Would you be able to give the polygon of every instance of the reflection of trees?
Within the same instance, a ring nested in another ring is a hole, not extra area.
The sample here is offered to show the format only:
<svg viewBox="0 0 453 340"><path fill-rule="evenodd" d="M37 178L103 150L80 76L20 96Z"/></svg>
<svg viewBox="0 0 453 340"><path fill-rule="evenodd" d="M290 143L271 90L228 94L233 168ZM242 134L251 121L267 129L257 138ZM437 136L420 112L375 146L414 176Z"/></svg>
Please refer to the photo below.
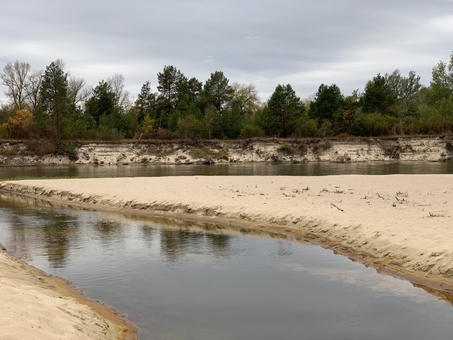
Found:
<svg viewBox="0 0 453 340"><path fill-rule="evenodd" d="M0 198L0 205L12 213L5 213L9 217L10 233L9 250L17 256L25 260L31 260L31 250L34 245L42 246L48 258L49 264L55 268L64 267L70 250L70 243L78 238L78 231L76 217L60 212L56 209L45 208L36 200L15 195L2 195Z"/></svg>
<svg viewBox="0 0 453 340"><path fill-rule="evenodd" d="M176 262L180 258L184 256L189 252L191 247L197 247L199 243L203 241L203 235L190 232L183 230L175 230L162 228L160 231L160 244L161 254L166 257L167 261L172 262Z"/></svg>
<svg viewBox="0 0 453 340"><path fill-rule="evenodd" d="M79 228L77 220L74 216L59 212L53 209L51 210L46 209L43 211L38 211L36 216L43 220L41 231L43 238L43 246L46 251L49 263L54 268L64 268L70 251L71 243L77 240Z"/></svg>
<svg viewBox="0 0 453 340"><path fill-rule="evenodd" d="M116 241L121 239L122 229L120 222L105 220L107 219L97 220L94 226L94 229L97 233L101 242L105 247Z"/></svg>
<svg viewBox="0 0 453 340"><path fill-rule="evenodd" d="M9 240L7 250L12 253L16 256L23 260L27 261L31 259L31 255L29 250L27 241L30 237L29 232L31 231L26 226L21 218L16 214L12 214L8 222L11 226L11 230L9 236ZM1 211L0 213L2 216L3 214Z"/></svg>
<svg viewBox="0 0 453 340"><path fill-rule="evenodd" d="M222 258L228 258L230 254L230 247L229 249L231 237L230 235L220 234L206 234L206 238L214 256Z"/></svg>
<svg viewBox="0 0 453 340"><path fill-rule="evenodd" d="M277 255L281 256L282 257L288 257L292 255L293 253L290 243L279 240L277 243L278 244L277 249Z"/></svg>
<svg viewBox="0 0 453 340"><path fill-rule="evenodd" d="M143 226L141 229L143 239L148 246L150 246L155 238L157 232L156 228L151 227L144 225Z"/></svg>
<svg viewBox="0 0 453 340"><path fill-rule="evenodd" d="M230 252L229 248L231 235L215 234L211 234L184 230L180 229L180 230L161 228L160 231L160 244L161 254L170 262L175 262L188 254L210 254L219 257L229 257Z"/></svg>

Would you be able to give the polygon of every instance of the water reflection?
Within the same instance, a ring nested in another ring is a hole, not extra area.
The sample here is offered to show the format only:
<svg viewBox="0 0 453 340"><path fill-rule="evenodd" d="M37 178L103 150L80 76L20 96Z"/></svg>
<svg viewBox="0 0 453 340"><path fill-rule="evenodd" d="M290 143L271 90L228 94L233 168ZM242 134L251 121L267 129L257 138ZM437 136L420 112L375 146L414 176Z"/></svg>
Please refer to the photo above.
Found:
<svg viewBox="0 0 453 340"><path fill-rule="evenodd" d="M79 236L78 221L76 217L63 213L51 213L46 210L38 210L38 214L36 215L37 223L35 227L40 227L42 235L41 240L46 255L51 266L55 268L64 268L66 264L67 259L70 254L72 244L77 244Z"/></svg>
<svg viewBox="0 0 453 340"><path fill-rule="evenodd" d="M123 239L123 234L122 236L123 230L122 225L118 222L105 219L97 220L93 225L93 229L96 234L96 239L100 241L101 246L106 247L104 248L109 248L113 245L117 246L118 241Z"/></svg>
<svg viewBox="0 0 453 340"><path fill-rule="evenodd" d="M402 174L453 174L453 162L443 163L413 162L385 162L339 163L315 162L313 163L291 164L275 164L259 163L237 164L194 165L137 165L121 166L70 165L60 166L16 167L0 167L0 179L9 179L29 177L148 177L173 176L192 176L196 175L211 176L268 176L272 175L303 176L318 176L352 174L375 175Z"/></svg>
<svg viewBox="0 0 453 340"><path fill-rule="evenodd" d="M290 243L279 239L245 237L239 232L228 233L220 225L197 225L192 222L152 219L67 209L62 206L41 205L41 201L28 199L21 200L16 196L0 195L0 239L8 250L41 269L68 279L92 298L100 300L124 313L141 328L140 336L144 339L301 339L427 339L451 339L451 325L453 321L453 310L451 306L407 282L379 275L373 270L319 247ZM453 301L450 295L443 293L438 296L447 301Z"/></svg>
<svg viewBox="0 0 453 340"><path fill-rule="evenodd" d="M69 210L57 205L50 205L42 200L28 198L4 193L0 198L0 210L6 226L13 231L9 235L8 241L3 244L8 246L8 250L24 260L32 259L31 248L38 244L42 255L45 255L52 268L64 268L68 261L72 251L80 249L89 239L105 249L120 248L125 246L124 242L127 237L124 232L128 224L123 220L104 218L93 218L94 213L81 210ZM229 246L231 235L221 233L223 229L210 225L198 225L194 222L165 220L154 218L155 224L144 223L140 229L141 237L149 247L157 240L159 244L160 254L168 263L176 263L189 254L199 254L208 253L218 258L229 258ZM204 228L209 229L213 232L217 231L219 233L203 233ZM170 224L173 228L159 228L163 224ZM183 228L174 228L177 224Z"/></svg>
<svg viewBox="0 0 453 340"><path fill-rule="evenodd" d="M224 258L229 258L230 244L231 238L229 235L221 234L206 234L205 236L211 250L211 253L215 256L221 259Z"/></svg>

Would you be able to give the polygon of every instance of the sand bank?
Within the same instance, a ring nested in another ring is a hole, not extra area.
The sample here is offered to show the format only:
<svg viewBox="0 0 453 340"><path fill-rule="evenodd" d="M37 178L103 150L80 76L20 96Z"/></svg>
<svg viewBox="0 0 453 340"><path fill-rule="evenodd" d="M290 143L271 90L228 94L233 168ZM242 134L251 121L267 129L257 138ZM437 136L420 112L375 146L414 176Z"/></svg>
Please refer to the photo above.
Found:
<svg viewBox="0 0 453 340"><path fill-rule="evenodd" d="M59 278L47 276L42 272L10 256L5 251L0 251L0 339L11 340L71 339L75 340L84 339L110 339L136 339L136 329L123 318L111 309L98 303L89 300L74 289L65 281Z"/></svg>
<svg viewBox="0 0 453 340"><path fill-rule="evenodd" d="M237 224L293 239L311 239L328 247L356 258L381 270L401 275L415 282L449 291L453 290L453 220L453 175L410 175L364 176L348 176L302 177L291 176L265 177L192 177L32 180L0 183L0 190L29 195L56 201L85 206L95 209L133 210L147 214L180 215L198 219Z"/></svg>

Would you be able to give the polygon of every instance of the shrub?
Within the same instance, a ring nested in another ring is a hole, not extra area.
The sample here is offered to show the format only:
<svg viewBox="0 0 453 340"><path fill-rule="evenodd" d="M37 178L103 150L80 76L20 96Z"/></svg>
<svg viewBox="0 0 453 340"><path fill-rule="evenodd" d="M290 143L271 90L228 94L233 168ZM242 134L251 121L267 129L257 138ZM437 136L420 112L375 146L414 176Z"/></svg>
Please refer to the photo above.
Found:
<svg viewBox="0 0 453 340"><path fill-rule="evenodd" d="M259 127L255 125L248 124L241 129L240 136L241 139L246 139L255 137L259 137L264 136L264 131Z"/></svg>
<svg viewBox="0 0 453 340"><path fill-rule="evenodd" d="M208 152L204 149L193 149L189 151L189 155L190 155L194 158L200 159L203 158L208 158Z"/></svg>
<svg viewBox="0 0 453 340"><path fill-rule="evenodd" d="M332 147L332 143L331 145L330 141L325 141L325 143L323 145L323 149L326 150L330 149Z"/></svg>
<svg viewBox="0 0 453 340"><path fill-rule="evenodd" d="M286 142L284 142L280 145L279 150L279 151L283 152L287 154L293 154L294 152L294 151L290 144Z"/></svg>

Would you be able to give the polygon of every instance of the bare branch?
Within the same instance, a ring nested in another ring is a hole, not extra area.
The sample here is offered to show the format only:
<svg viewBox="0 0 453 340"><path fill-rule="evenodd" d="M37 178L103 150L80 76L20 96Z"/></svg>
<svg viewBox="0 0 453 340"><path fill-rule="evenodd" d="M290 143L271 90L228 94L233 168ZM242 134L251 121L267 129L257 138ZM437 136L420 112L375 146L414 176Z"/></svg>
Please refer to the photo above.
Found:
<svg viewBox="0 0 453 340"><path fill-rule="evenodd" d="M8 86L8 90L4 94L10 98L18 109L25 104L25 100L26 96L25 89L27 82L27 78L30 71L30 64L23 62L16 61L14 64L10 62L4 67L3 71L0 75L0 79L2 80L2 85Z"/></svg>

